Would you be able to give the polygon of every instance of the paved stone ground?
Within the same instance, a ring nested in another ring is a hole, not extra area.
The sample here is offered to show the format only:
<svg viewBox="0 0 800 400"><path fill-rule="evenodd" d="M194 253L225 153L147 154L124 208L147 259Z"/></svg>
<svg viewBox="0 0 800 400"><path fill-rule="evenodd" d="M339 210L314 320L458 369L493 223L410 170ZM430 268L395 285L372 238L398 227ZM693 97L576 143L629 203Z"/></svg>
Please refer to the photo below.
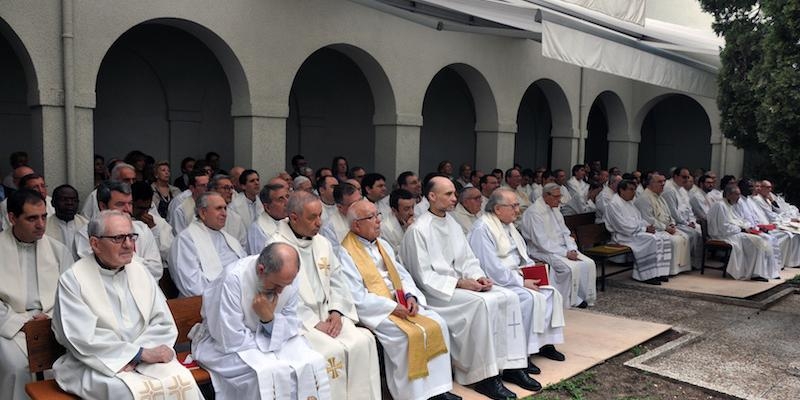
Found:
<svg viewBox="0 0 800 400"><path fill-rule="evenodd" d="M656 351L628 363L650 372L745 399L800 399L800 295L792 293L769 305L760 302L764 309L759 309L756 301L749 305L731 304L721 298L719 302L712 298L650 290L646 285L624 285L609 287L601 294L594 311L672 325L676 330L688 332L681 344L660 352Z"/></svg>

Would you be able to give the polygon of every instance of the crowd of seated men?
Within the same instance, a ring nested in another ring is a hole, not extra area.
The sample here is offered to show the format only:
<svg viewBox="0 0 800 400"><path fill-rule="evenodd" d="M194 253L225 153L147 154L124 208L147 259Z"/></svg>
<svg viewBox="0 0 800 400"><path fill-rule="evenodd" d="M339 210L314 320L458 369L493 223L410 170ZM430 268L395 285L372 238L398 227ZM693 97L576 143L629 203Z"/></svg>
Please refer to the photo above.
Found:
<svg viewBox="0 0 800 400"><path fill-rule="evenodd" d="M177 331L165 300L171 297L203 296L202 321L192 331L192 357L210 373L217 398L381 399L381 375L393 399L455 399L453 381L494 399L516 398L506 383L538 392L536 357L565 361L555 346L564 342L565 309L592 307L597 299L595 261L581 253L563 217L593 212L615 242L632 248L634 279L654 286L701 265L704 237L727 242L732 248L727 272L734 278L763 281L778 279L781 268L800 266L800 212L774 192L770 181L724 176L718 184L715 173L678 167L668 171L622 173L618 168L602 169L599 162L575 166L569 171L515 167L490 173L442 160L435 171L422 176L411 170L392 177L348 165L345 157L334 157L330 167L312 169L302 154L292 158L292 172L270 171L263 185L259 171L238 166L222 171L218 154L211 152L199 160L188 157L181 162L181 175L172 180L169 164L134 150L122 159L95 158L95 190L83 195L66 183L49 190L42 172L32 170L23 151L10 155L12 170L3 182L0 207L0 359L0 399L26 399L24 387L30 380L23 327L27 321L50 319L57 341L67 349L53 366L53 375L61 390L86 398L202 398L202 394L173 351ZM522 274L522 268L545 262L547 282Z"/></svg>

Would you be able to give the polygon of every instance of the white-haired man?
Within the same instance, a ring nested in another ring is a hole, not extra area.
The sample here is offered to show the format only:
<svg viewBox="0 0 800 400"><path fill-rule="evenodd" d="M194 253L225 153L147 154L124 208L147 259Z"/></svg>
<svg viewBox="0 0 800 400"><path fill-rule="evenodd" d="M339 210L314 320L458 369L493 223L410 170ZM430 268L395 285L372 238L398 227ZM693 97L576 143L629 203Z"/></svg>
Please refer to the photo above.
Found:
<svg viewBox="0 0 800 400"><path fill-rule="evenodd" d="M543 188L542 196L523 215L521 227L521 233L527 243L527 255L534 258L543 260L550 265L551 284L562 294L564 309L573 306L584 308L595 304L596 297L596 266L593 260L579 252L575 240L571 237L563 216L559 211L561 188L556 183L548 183Z"/></svg>

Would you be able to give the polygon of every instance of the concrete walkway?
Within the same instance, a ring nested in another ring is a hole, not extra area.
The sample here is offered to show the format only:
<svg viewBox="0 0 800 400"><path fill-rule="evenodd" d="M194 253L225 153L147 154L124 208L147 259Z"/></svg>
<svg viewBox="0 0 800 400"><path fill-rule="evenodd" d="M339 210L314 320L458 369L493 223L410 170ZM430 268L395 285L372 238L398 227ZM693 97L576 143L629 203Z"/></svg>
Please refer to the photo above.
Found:
<svg viewBox="0 0 800 400"><path fill-rule="evenodd" d="M601 296L594 311L671 325L677 330L687 332L682 338L629 361L626 365L698 386L746 399L800 399L800 296L790 291L782 291L783 296L774 296L763 301L731 302L727 299L650 289L647 285L613 284Z"/></svg>

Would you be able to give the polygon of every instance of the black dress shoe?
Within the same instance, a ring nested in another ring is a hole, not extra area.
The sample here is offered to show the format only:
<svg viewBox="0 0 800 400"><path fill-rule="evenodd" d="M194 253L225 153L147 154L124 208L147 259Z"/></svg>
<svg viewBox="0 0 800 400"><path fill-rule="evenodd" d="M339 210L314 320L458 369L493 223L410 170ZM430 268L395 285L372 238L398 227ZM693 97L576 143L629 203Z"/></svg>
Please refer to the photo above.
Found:
<svg viewBox="0 0 800 400"><path fill-rule="evenodd" d="M667 276L661 276L657 278L655 278L662 282L669 282L669 277Z"/></svg>
<svg viewBox="0 0 800 400"><path fill-rule="evenodd" d="M654 278L650 279L641 282L651 285L661 285L661 280L658 278Z"/></svg>
<svg viewBox="0 0 800 400"><path fill-rule="evenodd" d="M541 373L541 371L539 367L537 367L529 358L528 362L528 366L525 371L529 374L533 374L537 375Z"/></svg>
<svg viewBox="0 0 800 400"><path fill-rule="evenodd" d="M502 379L508 382L513 383L519 386L524 389L531 391L540 391L542 388L541 384L537 381L529 376L524 369L508 369L503 371L502 375Z"/></svg>
<svg viewBox="0 0 800 400"><path fill-rule="evenodd" d="M588 308L588 303L586 301L582 301L579 305L576 306L577 308L584 309Z"/></svg>
<svg viewBox="0 0 800 400"><path fill-rule="evenodd" d="M538 355L542 356L549 359L556 361L565 361L565 356L561 352L557 351L553 345L546 345L539 349Z"/></svg>
<svg viewBox="0 0 800 400"><path fill-rule="evenodd" d="M450 392L447 392L440 394L433 397L428 400L462 400L462 398Z"/></svg>
<svg viewBox="0 0 800 400"><path fill-rule="evenodd" d="M499 375L482 380L473 385L473 389L477 392L494 400L499 400L516 399L517 397L515 393L511 391L503 385Z"/></svg>
<svg viewBox="0 0 800 400"><path fill-rule="evenodd" d="M768 282L768 279L761 277L754 277L750 279L753 281L766 282Z"/></svg>

